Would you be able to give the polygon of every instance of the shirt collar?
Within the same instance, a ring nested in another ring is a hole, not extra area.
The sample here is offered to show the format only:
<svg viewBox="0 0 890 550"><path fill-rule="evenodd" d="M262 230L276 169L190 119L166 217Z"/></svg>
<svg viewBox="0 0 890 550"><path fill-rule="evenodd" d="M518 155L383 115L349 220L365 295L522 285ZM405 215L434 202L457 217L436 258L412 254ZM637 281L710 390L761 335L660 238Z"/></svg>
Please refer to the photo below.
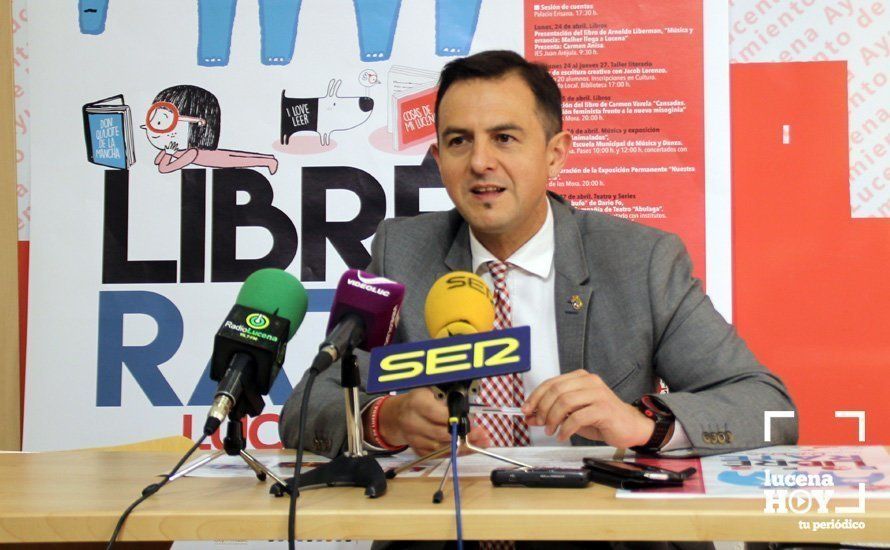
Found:
<svg viewBox="0 0 890 550"><path fill-rule="evenodd" d="M541 228L524 244L507 259L509 263L535 276L545 279L549 276L553 264L554 248L555 241L552 208L548 199L547 204L547 215ZM487 262L499 260L479 242L470 227L469 236L473 270L477 274L481 271L487 271Z"/></svg>

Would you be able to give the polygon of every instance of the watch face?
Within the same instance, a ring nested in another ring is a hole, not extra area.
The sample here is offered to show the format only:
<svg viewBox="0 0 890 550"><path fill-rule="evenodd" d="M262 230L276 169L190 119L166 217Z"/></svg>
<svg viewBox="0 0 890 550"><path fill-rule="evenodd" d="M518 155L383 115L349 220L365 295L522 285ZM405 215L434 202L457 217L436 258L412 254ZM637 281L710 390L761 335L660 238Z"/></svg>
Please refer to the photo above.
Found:
<svg viewBox="0 0 890 550"><path fill-rule="evenodd" d="M650 418L654 418L654 414L656 413L660 416L665 416L673 418L673 414L649 395L644 395L640 400L641 404L645 407L644 413Z"/></svg>
<svg viewBox="0 0 890 550"><path fill-rule="evenodd" d="M634 449L639 451L648 452L656 452L667 442L666 439L674 420L674 415L665 407L650 395L644 395L637 401L634 404L642 413L655 422L655 426L652 435L647 443Z"/></svg>

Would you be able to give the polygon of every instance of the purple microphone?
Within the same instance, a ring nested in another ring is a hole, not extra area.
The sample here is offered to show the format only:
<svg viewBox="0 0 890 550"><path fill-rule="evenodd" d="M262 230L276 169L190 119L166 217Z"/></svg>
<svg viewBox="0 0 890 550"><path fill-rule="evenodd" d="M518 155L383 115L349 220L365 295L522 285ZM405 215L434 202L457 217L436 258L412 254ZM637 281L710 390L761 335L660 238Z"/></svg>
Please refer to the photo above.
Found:
<svg viewBox="0 0 890 550"><path fill-rule="evenodd" d="M320 372L326 369L349 349L358 348L367 351L389 343L396 327L405 289L404 285L383 277L351 268L342 275L337 287L327 329L327 337L320 347L312 368Z"/></svg>

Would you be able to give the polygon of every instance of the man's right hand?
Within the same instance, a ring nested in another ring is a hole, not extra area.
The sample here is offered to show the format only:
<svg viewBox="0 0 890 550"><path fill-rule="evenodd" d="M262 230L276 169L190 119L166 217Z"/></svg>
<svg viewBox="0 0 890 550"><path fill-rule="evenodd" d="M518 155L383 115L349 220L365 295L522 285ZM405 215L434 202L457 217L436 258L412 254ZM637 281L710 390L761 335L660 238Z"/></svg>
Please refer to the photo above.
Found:
<svg viewBox="0 0 890 550"><path fill-rule="evenodd" d="M423 456L451 443L448 421L448 411L445 402L436 398L432 390L428 388L417 388L406 393L391 397L382 404L378 417L380 434L387 443L396 446L409 445L418 456ZM486 430L480 426L473 426L468 438L471 443L480 447L490 446L490 439Z"/></svg>

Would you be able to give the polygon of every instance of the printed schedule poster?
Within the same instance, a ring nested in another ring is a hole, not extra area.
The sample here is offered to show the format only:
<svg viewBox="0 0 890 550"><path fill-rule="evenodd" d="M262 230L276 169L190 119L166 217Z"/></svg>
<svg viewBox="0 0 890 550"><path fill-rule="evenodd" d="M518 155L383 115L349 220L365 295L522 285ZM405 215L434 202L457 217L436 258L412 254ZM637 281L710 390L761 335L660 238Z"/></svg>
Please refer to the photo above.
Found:
<svg viewBox="0 0 890 550"><path fill-rule="evenodd" d="M546 64L563 91L563 111L566 128L573 135L573 151L559 179L550 182L552 190L567 197L576 207L604 212L679 234L690 251L697 277L704 279L705 239L703 14L701 1L601 0L594 3L572 2L548 2L525 0L525 50L527 59Z"/></svg>

